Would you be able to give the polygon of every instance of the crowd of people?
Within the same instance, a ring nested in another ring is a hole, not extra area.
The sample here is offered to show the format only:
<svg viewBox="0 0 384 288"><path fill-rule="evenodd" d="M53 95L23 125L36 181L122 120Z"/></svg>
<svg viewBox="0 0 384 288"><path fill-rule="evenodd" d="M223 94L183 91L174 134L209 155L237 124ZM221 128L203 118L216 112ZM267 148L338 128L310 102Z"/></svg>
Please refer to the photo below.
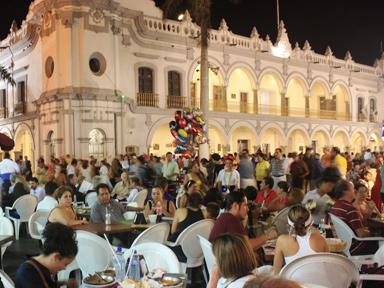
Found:
<svg viewBox="0 0 384 288"><path fill-rule="evenodd" d="M336 215L348 224L360 238L372 235L367 226L367 218L380 217L384 195L384 168L383 153L372 152L368 149L362 153L341 153L338 147L325 148L322 155L315 153L311 147L299 154L294 152L285 155L280 147L275 150L273 155L259 151L251 155L248 150L222 156L216 153L212 154L209 159L194 159L176 156L169 152L163 158L152 155L122 155L109 162L104 159L75 159L69 155L59 158L52 157L48 163L42 158L38 159L36 169L32 172L32 165L26 157L13 161L8 152L4 152L4 158L0 163L2 206L11 206L18 197L28 194L34 195L38 201L37 209L49 210L48 224L60 224L68 227L86 223L106 223L106 209L110 214L112 223L124 222L124 213L129 210L143 211L146 218L156 213L173 219L169 240L174 241L181 232L193 223L206 218L216 220L209 239L213 244L213 252L218 262L208 287L268 287L264 286L249 286L256 277L255 269L262 261L257 251L269 240L277 238L275 258L273 262L273 273L278 274L284 265L303 255L329 251L323 236L315 227L330 222L329 213ZM288 215L289 235L280 235L274 227L269 227L261 233L254 232L254 222L277 213L286 208L290 208ZM99 200L91 207L90 220L78 219L72 204L84 201L86 194L95 191ZM367 254L377 249L376 245L353 241L350 254ZM148 195L143 207L125 207L121 202L132 201L137 194L146 190ZM52 252L46 250L36 261L43 265ZM126 235L116 235L122 244L128 246L132 239L128 240ZM182 262L185 257L180 251L175 251ZM67 257L76 252L71 250Z"/></svg>

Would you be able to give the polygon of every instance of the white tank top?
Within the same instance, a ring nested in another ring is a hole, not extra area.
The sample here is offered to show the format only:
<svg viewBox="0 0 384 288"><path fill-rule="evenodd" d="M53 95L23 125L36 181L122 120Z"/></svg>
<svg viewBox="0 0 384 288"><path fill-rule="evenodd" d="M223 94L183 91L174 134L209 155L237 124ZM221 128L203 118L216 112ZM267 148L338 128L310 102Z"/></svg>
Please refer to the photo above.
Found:
<svg viewBox="0 0 384 288"><path fill-rule="evenodd" d="M295 255L289 256L284 257L286 265L293 261L294 260L302 257L307 255L316 254L317 252L313 250L310 246L309 240L311 235L310 229L305 236L296 236L296 240L299 246L299 249Z"/></svg>

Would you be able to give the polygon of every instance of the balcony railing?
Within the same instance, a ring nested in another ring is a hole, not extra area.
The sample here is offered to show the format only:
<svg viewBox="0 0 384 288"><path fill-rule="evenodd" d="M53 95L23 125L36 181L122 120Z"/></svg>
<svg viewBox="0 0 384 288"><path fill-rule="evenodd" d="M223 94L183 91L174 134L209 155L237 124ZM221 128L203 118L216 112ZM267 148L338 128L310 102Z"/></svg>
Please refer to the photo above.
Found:
<svg viewBox="0 0 384 288"><path fill-rule="evenodd" d="M180 96L167 96L167 107L170 108L182 108L188 106L186 97Z"/></svg>
<svg viewBox="0 0 384 288"><path fill-rule="evenodd" d="M138 106L153 107L159 107L159 98L157 94L153 93L137 93L137 104Z"/></svg>
<svg viewBox="0 0 384 288"><path fill-rule="evenodd" d="M24 102L20 102L16 104L15 103L14 109L14 113L17 114L23 114L25 111L25 104Z"/></svg>
<svg viewBox="0 0 384 288"><path fill-rule="evenodd" d="M362 113L358 113L358 114L357 118L358 122L365 122L366 120L366 116Z"/></svg>
<svg viewBox="0 0 384 288"><path fill-rule="evenodd" d="M6 118L6 109L4 108L0 108L0 119Z"/></svg>
<svg viewBox="0 0 384 288"><path fill-rule="evenodd" d="M378 120L378 119L377 115L373 114L370 114L369 117L369 121L372 122L377 122Z"/></svg>

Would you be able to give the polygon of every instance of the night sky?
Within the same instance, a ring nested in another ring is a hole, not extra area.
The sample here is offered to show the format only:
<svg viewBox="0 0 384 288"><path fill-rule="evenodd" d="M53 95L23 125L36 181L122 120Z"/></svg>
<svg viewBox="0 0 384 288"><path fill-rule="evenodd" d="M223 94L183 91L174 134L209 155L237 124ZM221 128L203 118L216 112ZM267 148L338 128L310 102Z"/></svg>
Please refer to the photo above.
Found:
<svg viewBox="0 0 384 288"><path fill-rule="evenodd" d="M340 0L280 0L280 16L284 20L292 45L297 41L301 47L307 38L315 52L323 53L329 44L336 57L343 58L347 50L350 50L353 58L356 62L371 65L380 53L380 42L384 40L384 23L383 19L384 1L368 0L362 1ZM212 28L218 28L221 18L225 18L230 30L237 34L249 36L254 25L263 39L268 33L274 42L276 35L276 0L238 0L241 4L233 4L228 0L212 0ZM20 25L27 13L30 0L11 0L9 1L1 1L0 18L0 39L5 38L9 31L10 26L13 19ZM163 0L155 0L159 6Z"/></svg>

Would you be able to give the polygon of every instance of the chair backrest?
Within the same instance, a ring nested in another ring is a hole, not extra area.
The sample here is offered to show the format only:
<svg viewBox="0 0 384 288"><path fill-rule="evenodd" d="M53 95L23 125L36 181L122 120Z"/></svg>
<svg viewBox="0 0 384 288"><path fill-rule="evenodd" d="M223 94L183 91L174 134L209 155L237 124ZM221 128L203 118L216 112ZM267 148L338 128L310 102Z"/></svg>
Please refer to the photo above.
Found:
<svg viewBox="0 0 384 288"><path fill-rule="evenodd" d="M209 219L205 219L197 222L191 225L184 230L178 237L175 242L175 245L181 245L183 252L187 258L187 267L194 267L201 266L203 262L203 252L200 245L198 240L197 235L199 235L207 239L209 236L214 224L214 221Z"/></svg>
<svg viewBox="0 0 384 288"><path fill-rule="evenodd" d="M164 270L169 273L180 273L180 264L176 255L171 249L164 245L159 243L153 242L145 242L147 243L142 243L130 248L133 250L138 252L136 253L143 255L146 261L149 271L151 271L157 268L160 268Z"/></svg>
<svg viewBox="0 0 384 288"><path fill-rule="evenodd" d="M91 192L87 194L86 193L85 199L85 203L90 207L92 207L94 203L98 200L97 192Z"/></svg>
<svg viewBox="0 0 384 288"><path fill-rule="evenodd" d="M381 246L376 252L373 257L375 261L378 265L376 266L380 267L384 265L384 245L381 245Z"/></svg>
<svg viewBox="0 0 384 288"><path fill-rule="evenodd" d="M359 280L359 272L354 263L344 256L330 253L318 253L311 255L305 256L297 259L282 268L280 275L281 277L305 283L320 285L330 288L350 287L351 283L357 283Z"/></svg>
<svg viewBox="0 0 384 288"><path fill-rule="evenodd" d="M143 231L134 241L131 246L133 247L139 244L149 242L156 242L161 244L165 244L170 230L170 226L167 222L164 222L157 224Z"/></svg>
<svg viewBox="0 0 384 288"><path fill-rule="evenodd" d="M28 229L30 236L34 239L42 239L42 233L44 229L47 222L50 211L48 210L39 210L35 212L34 212L29 219L28 224Z"/></svg>
<svg viewBox="0 0 384 288"><path fill-rule="evenodd" d="M285 207L287 208L282 209L275 217L272 222L272 226L273 224L276 228L277 232L279 235L284 234L288 234L288 213L290 209L290 207Z"/></svg>
<svg viewBox="0 0 384 288"><path fill-rule="evenodd" d="M198 236L199 242L203 252L204 257L208 272L211 273L212 267L216 264L216 260L212 250L212 245L210 241L203 237L199 235Z"/></svg>
<svg viewBox="0 0 384 288"><path fill-rule="evenodd" d="M14 235L14 227L11 220L5 217L0 217L0 235L8 236L9 235ZM2 256L6 249L6 248L12 244L12 242L8 242L8 243L1 246L1 254Z"/></svg>
<svg viewBox="0 0 384 288"><path fill-rule="evenodd" d="M347 243L343 252L345 255L350 256L350 252L349 250L351 246L352 242L352 239L355 238L355 234L351 228L344 221L338 217L330 213L331 220L337 235L337 237L341 239Z"/></svg>
<svg viewBox="0 0 384 288"><path fill-rule="evenodd" d="M3 217L4 216L4 212L1 206L0 209L0 217Z"/></svg>
<svg viewBox="0 0 384 288"><path fill-rule="evenodd" d="M132 202L136 202L138 205L138 207L144 207L145 200L147 199L148 191L147 189L144 189L139 192L133 197Z"/></svg>
<svg viewBox="0 0 384 288"><path fill-rule="evenodd" d="M76 259L77 263L81 270L84 278L89 274L93 274L97 271L102 271L108 268L112 258L112 254L106 240L92 233L86 231L82 231L78 230L76 234L78 245L78 254L76 255Z"/></svg>
<svg viewBox="0 0 384 288"><path fill-rule="evenodd" d="M20 221L23 222L27 222L35 210L35 209L37 205L37 199L35 196L31 195L24 195L18 198L17 198L13 205L13 209L16 209L18 214L20 215Z"/></svg>
<svg viewBox="0 0 384 288"><path fill-rule="evenodd" d="M11 278L2 270L0 270L0 274L1 282L3 283L4 287L5 288L14 288L15 286L15 285Z"/></svg>

